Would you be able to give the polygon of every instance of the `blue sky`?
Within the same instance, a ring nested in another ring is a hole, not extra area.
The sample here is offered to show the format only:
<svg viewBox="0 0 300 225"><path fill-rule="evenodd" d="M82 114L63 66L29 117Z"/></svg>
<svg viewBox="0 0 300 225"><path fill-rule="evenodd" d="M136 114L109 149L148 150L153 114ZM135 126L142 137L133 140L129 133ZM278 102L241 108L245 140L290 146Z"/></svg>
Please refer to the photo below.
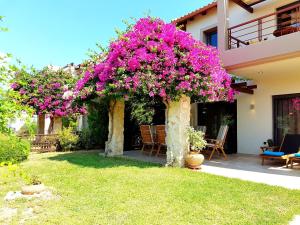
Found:
<svg viewBox="0 0 300 225"><path fill-rule="evenodd" d="M0 0L0 15L5 16L5 20L2 25L9 28L9 32L4 33L0 33L0 52L7 52L12 53L14 57L21 59L23 63L40 68L46 65L50 64L62 66L71 62L78 63L82 62L87 57L86 53L89 48L95 48L96 41L106 46L111 38L115 36L114 28L124 28L122 20L132 17L137 18L144 17L149 11L151 16L159 17L167 21L174 19L211 2L211 0L121 0L50 0Z"/></svg>

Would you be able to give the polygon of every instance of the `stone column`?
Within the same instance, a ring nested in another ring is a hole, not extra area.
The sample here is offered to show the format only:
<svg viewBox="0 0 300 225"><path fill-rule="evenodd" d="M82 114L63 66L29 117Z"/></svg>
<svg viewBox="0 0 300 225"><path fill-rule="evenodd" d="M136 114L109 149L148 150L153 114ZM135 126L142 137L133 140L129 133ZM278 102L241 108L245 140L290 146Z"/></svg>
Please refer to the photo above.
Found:
<svg viewBox="0 0 300 225"><path fill-rule="evenodd" d="M43 115L38 115L37 123L38 127L38 134L45 134L45 114L41 114Z"/></svg>
<svg viewBox="0 0 300 225"><path fill-rule="evenodd" d="M190 110L191 112L190 98L184 95L177 101L172 101L167 103L166 118L167 135L166 139L167 147L167 165L177 167L184 167L185 162L184 161L189 148L188 138L186 130L190 123Z"/></svg>
<svg viewBox="0 0 300 225"><path fill-rule="evenodd" d="M54 134L58 134L62 129L62 117L54 117L53 120L53 126L52 133Z"/></svg>
<svg viewBox="0 0 300 225"><path fill-rule="evenodd" d="M121 100L113 100L110 102L109 111L109 128L108 139L106 143L105 150L105 154L108 156L112 156L123 155L124 135L124 123L125 103L123 99Z"/></svg>
<svg viewBox="0 0 300 225"><path fill-rule="evenodd" d="M228 6L228 0L218 0L217 5L218 24L218 48L220 52L222 58L223 53L228 49L228 33L227 33L229 21Z"/></svg>

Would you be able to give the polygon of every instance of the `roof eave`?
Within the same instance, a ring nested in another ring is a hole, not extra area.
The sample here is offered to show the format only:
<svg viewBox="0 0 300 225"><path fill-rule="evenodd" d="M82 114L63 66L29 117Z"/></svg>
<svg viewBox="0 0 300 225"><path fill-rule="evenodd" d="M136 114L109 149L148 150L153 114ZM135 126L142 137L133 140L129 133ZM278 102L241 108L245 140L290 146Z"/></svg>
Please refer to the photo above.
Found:
<svg viewBox="0 0 300 225"><path fill-rule="evenodd" d="M179 24L185 23L187 20L192 18L200 14L204 14L207 11L215 7L217 7L217 2L213 2L209 4L192 12L185 15L176 19L172 20L172 23Z"/></svg>

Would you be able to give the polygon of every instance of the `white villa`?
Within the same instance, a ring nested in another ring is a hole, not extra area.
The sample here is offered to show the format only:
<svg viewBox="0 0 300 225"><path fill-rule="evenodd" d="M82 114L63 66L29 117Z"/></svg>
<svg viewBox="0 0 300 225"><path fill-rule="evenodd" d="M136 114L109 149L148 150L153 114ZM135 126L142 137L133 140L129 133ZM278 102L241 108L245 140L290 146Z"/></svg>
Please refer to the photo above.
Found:
<svg viewBox="0 0 300 225"><path fill-rule="evenodd" d="M279 145L283 137L283 131L287 129L289 133L300 133L300 112L294 110L292 100L300 96L300 1L292 0L217 0L208 5L198 9L173 21L196 38L210 45L216 46L220 52L223 65L230 74L249 79L249 81L232 85L241 92L234 103L223 103L193 104L191 121L193 126L206 125L216 130L224 117L230 116L233 124L229 133L227 151L232 152L251 154L260 154L260 148L266 140L272 139Z"/></svg>

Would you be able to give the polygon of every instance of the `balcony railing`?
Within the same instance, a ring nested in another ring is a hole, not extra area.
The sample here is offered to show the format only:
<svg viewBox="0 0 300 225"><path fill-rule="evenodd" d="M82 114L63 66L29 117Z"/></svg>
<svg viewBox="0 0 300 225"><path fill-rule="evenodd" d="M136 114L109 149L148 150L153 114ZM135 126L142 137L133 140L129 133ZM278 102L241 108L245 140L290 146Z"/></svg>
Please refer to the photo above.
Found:
<svg viewBox="0 0 300 225"><path fill-rule="evenodd" d="M228 28L228 49L238 48L257 43L274 39L281 36L300 31L300 3L289 7L279 10L274 13L263 16L253 20Z"/></svg>

